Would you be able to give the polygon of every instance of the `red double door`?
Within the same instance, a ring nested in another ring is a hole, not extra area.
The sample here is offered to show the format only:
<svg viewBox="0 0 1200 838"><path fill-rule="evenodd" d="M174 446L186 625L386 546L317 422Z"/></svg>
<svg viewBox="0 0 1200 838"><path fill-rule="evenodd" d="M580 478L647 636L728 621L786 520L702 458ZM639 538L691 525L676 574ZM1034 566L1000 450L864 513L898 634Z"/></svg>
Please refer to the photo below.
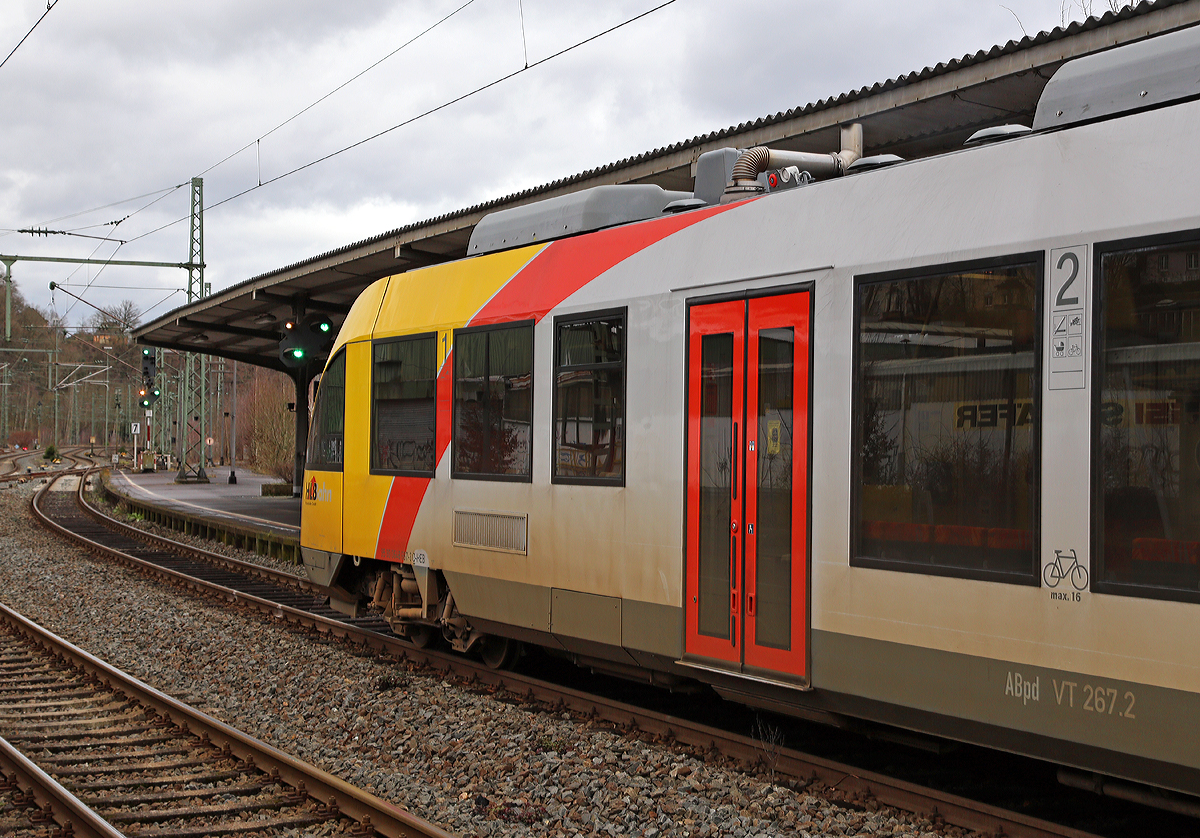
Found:
<svg viewBox="0 0 1200 838"><path fill-rule="evenodd" d="M737 671L771 676L776 673L784 680L808 680L808 581L810 293L801 292L693 306L689 310L686 608L685 654Z"/></svg>

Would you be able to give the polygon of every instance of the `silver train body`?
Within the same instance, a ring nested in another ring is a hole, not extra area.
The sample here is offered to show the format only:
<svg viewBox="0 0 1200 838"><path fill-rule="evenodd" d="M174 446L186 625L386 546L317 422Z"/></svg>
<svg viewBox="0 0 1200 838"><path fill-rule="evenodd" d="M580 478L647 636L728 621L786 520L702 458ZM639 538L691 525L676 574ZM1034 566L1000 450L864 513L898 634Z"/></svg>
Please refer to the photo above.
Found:
<svg viewBox="0 0 1200 838"><path fill-rule="evenodd" d="M309 572L345 604L373 602L401 628L437 628L463 647L484 636L538 643L589 664L639 678L694 678L739 701L801 716L858 719L1028 754L1084 770L1200 795L1200 643L1200 318L1200 169L1193 161L1200 130L1200 40L1189 30L1080 62L1049 87L1034 130L997 142L607 229L384 279L362 297L342 330L318 400L306 485L304 544ZM1139 86L1125 61L1160 68L1192 63L1183 92L1100 108L1094 97L1120 98L1101 82L1114 73ZM423 351L431 340L430 372L387 391L384 380ZM321 399L345 398L341 438L336 415L323 435ZM345 389L326 388L341 356ZM321 444L338 450L336 467L321 465ZM587 276L555 286L572 269Z"/></svg>

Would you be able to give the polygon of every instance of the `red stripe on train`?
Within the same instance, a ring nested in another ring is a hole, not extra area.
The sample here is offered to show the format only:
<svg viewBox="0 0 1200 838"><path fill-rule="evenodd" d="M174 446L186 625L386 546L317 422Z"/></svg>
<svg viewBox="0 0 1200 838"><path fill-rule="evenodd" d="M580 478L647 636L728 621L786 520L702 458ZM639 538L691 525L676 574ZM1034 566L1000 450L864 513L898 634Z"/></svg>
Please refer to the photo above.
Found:
<svg viewBox="0 0 1200 838"><path fill-rule="evenodd" d="M732 204L693 211L644 223L613 228L581 237L552 242L503 286L467 325L484 325L528 318L538 321L568 297L612 267L649 246L683 229L737 205ZM376 556L400 556L406 550L420 505L431 478L393 477L377 541ZM449 444L452 413L452 350L438 376L437 450L436 461L439 465Z"/></svg>

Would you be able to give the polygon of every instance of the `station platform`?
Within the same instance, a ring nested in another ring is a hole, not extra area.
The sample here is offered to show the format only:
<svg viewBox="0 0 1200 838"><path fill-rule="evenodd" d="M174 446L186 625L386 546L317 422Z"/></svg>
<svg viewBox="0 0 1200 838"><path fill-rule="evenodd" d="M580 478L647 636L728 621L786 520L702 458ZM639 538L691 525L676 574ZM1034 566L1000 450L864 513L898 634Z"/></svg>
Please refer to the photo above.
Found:
<svg viewBox="0 0 1200 838"><path fill-rule="evenodd" d="M219 523L223 522L272 534L289 540L299 538L301 499L290 497L262 497L263 483L279 483L278 479L257 474L240 467L236 469L237 484L229 484L230 468L225 465L205 469L210 483L175 483L175 471L147 473L112 472L108 485L115 492L146 504Z"/></svg>

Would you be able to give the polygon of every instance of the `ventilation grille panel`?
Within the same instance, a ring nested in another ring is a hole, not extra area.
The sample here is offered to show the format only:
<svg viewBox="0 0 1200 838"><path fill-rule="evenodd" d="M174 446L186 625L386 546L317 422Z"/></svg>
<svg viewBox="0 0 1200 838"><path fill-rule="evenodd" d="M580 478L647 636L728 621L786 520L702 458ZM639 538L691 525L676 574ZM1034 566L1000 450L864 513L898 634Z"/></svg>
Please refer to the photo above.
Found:
<svg viewBox="0 0 1200 838"><path fill-rule="evenodd" d="M454 510L454 531L453 544L459 546L513 553L527 554L527 531L528 515L521 514L459 510Z"/></svg>

